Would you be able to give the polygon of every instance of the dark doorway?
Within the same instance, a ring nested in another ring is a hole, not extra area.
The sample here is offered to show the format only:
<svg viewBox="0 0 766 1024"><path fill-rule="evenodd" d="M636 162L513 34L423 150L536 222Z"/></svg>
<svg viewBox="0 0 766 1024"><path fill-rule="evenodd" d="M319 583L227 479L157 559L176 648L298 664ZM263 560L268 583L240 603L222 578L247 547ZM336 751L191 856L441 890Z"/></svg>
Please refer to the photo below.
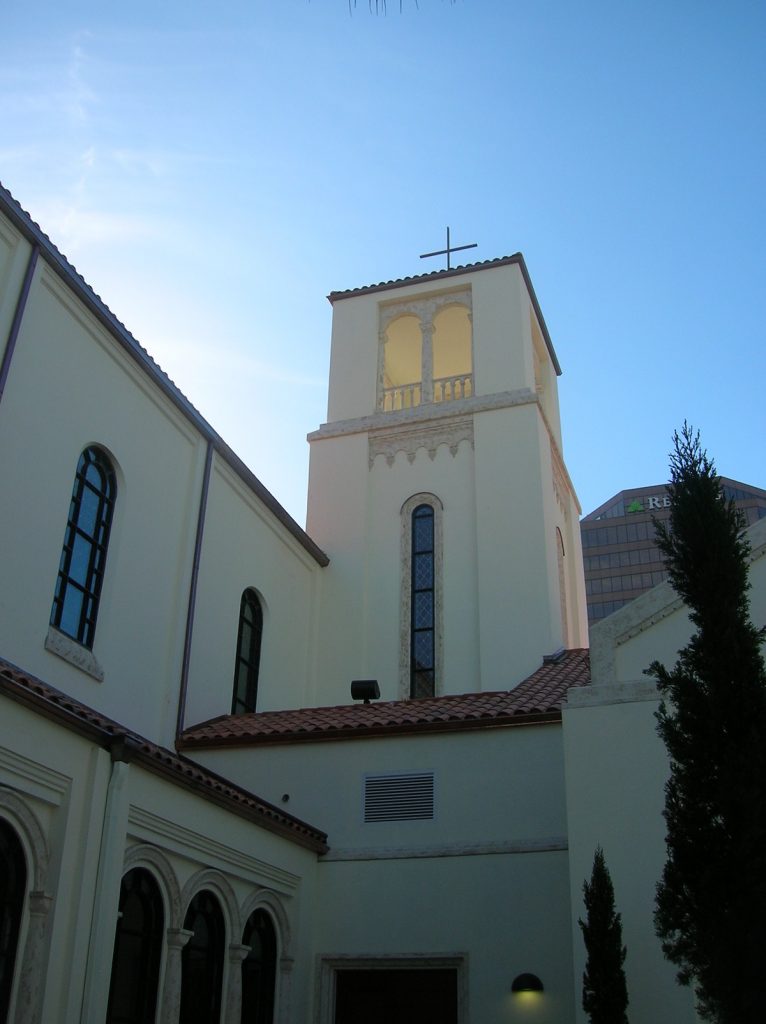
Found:
<svg viewBox="0 0 766 1024"><path fill-rule="evenodd" d="M277 945L274 927L268 914L259 908L250 916L244 930L243 944L250 947L250 951L242 964L242 1003L241 1018L242 1024L272 1024L273 1018L276 971Z"/></svg>
<svg viewBox="0 0 766 1024"><path fill-rule="evenodd" d="M225 935L224 918L217 899L211 892L203 890L195 895L191 902L184 921L184 928L194 932L182 952L182 981L181 1002L179 1024L210 1024L220 1019Z"/></svg>
<svg viewBox="0 0 766 1024"><path fill-rule="evenodd" d="M117 924L113 957L109 1001L106 1020L108 1024L150 1024L155 1020L158 983L164 935L164 914L161 894L152 875L144 868L134 868L125 875L122 881L119 905L120 916Z"/></svg>
<svg viewBox="0 0 766 1024"><path fill-rule="evenodd" d="M14 830L4 821L0 820L0 1021L6 1022L11 994L15 962L27 881L25 859L21 844Z"/></svg>
<svg viewBox="0 0 766 1024"><path fill-rule="evenodd" d="M457 970L453 969L369 969L336 971L336 1003L335 1024L428 1024L457 1024Z"/></svg>

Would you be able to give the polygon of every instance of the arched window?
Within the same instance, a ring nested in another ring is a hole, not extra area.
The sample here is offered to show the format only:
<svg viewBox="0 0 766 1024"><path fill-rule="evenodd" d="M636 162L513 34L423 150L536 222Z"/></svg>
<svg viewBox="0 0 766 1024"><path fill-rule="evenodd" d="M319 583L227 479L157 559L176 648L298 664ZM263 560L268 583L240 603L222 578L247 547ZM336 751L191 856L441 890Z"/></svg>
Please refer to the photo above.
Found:
<svg viewBox="0 0 766 1024"><path fill-rule="evenodd" d="M562 631L562 645L567 648L569 644L568 629L568 618L566 588L565 553L563 538L560 530L557 526L556 531L556 540L557 562L559 585Z"/></svg>
<svg viewBox="0 0 766 1024"><path fill-rule="evenodd" d="M277 946L275 929L270 917L264 910L259 909L253 912L248 920L243 933L243 944L250 947L250 951L242 964L242 1009L241 1018L242 1024L272 1024L273 1019L276 972Z"/></svg>
<svg viewBox="0 0 766 1024"><path fill-rule="evenodd" d="M204 890L195 895L191 902L184 921L183 928L194 932L182 952L182 985L179 1024L210 1024L220 1019L225 933L224 919L218 901L211 892Z"/></svg>
<svg viewBox="0 0 766 1024"><path fill-rule="evenodd" d="M241 598L232 708L232 714L255 712L256 704L263 623L263 614L260 601L254 590L246 589Z"/></svg>
<svg viewBox="0 0 766 1024"><path fill-rule="evenodd" d="M434 510L431 505L424 504L418 506L412 513L411 613L410 662L410 697L429 697L435 694L435 543Z"/></svg>
<svg viewBox="0 0 766 1024"><path fill-rule="evenodd" d="M0 1021L6 1021L10 1002L16 956L26 888L26 866L22 846L15 832L6 821L0 820Z"/></svg>
<svg viewBox="0 0 766 1024"><path fill-rule="evenodd" d="M51 617L51 625L88 648L92 648L106 559L109 534L116 494L116 483L114 470L107 456L98 448L88 447L82 453L78 462L56 586Z"/></svg>
<svg viewBox="0 0 766 1024"><path fill-rule="evenodd" d="M155 1020L160 965L163 945L164 917L162 898L155 879L145 868L134 868L124 876L120 890L119 917L116 932L106 1024L146 1024Z"/></svg>
<svg viewBox="0 0 766 1024"><path fill-rule="evenodd" d="M443 507L439 498L432 493L421 492L411 496L403 504L400 512L401 538L400 696L404 699L434 696L443 685L442 632L443 522Z"/></svg>

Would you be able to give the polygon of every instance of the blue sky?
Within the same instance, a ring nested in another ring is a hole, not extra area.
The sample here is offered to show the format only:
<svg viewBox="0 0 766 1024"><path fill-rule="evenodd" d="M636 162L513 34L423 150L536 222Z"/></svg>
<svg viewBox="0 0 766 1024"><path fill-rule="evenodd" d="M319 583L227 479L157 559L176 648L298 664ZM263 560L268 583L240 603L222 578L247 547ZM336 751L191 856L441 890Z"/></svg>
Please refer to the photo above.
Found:
<svg viewBox="0 0 766 1024"><path fill-rule="evenodd" d="M766 5L760 2L591 2L469 0L390 3L387 17L371 17L363 0L351 17L346 0L224 0L219 4L139 0L131 4L5 0L0 83L0 178L172 378L298 520L304 522L308 449L304 436L325 420L330 318L326 293L424 271L417 254L441 246L448 223L455 243L476 241L470 260L523 251L564 373L559 380L566 461L586 513L620 489L664 481L672 432L686 418L698 428L721 473L766 488L762 451L766 291L764 275L766 116Z"/></svg>

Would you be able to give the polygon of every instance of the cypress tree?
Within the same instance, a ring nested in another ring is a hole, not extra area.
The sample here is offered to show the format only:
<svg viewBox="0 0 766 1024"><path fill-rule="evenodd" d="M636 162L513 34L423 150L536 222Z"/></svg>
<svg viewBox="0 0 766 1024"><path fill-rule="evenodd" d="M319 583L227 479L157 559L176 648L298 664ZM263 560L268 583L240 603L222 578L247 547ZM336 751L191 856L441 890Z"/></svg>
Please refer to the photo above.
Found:
<svg viewBox="0 0 766 1024"><path fill-rule="evenodd" d="M657 715L659 733L669 753L670 773L665 795L667 859L657 891L655 925L666 957L677 966L679 983L694 986L702 1018L721 1024L762 1024L766 1019L766 677L761 650L763 633L750 622L748 591L749 549L734 501L726 499L713 462L701 446L699 435L685 423L671 453L670 516L667 526L656 523L658 544L666 557L671 584L687 606L694 632L671 671L655 661L648 672L656 678L662 701Z"/></svg>
<svg viewBox="0 0 766 1024"><path fill-rule="evenodd" d="M623 965L627 950L622 944L621 915L615 911L613 885L600 845L595 852L590 883L586 880L583 885L586 920L579 919L587 954L586 966L583 976L583 1006L592 1024L628 1024L626 1010L629 1001Z"/></svg>

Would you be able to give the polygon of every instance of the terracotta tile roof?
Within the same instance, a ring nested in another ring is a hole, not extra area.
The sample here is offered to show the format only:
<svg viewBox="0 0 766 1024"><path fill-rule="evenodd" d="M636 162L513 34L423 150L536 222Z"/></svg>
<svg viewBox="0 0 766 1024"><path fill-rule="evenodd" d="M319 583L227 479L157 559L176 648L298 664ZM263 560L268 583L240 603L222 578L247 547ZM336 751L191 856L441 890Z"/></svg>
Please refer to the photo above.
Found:
<svg viewBox="0 0 766 1024"><path fill-rule="evenodd" d="M395 288L416 283L478 271L492 267L496 267L514 263L523 262L523 255L519 252L512 255L458 266L447 269L442 269L368 285L344 290L331 292L327 297L332 304L338 300L362 294Z"/></svg>
<svg viewBox="0 0 766 1024"><path fill-rule="evenodd" d="M136 762L147 770L160 775L239 816L249 819L259 826L319 853L327 851L326 834L191 761L152 742L5 661L0 658L0 693L34 710L111 751L114 760Z"/></svg>
<svg viewBox="0 0 766 1024"><path fill-rule="evenodd" d="M559 720L567 688L588 685L590 681L589 652L584 649L564 651L559 659L546 661L537 671L512 690L506 691L470 693L425 699L323 707L219 717L186 730L179 739L178 749L229 746L238 746L375 737L401 733L442 732L464 729L476 729Z"/></svg>

